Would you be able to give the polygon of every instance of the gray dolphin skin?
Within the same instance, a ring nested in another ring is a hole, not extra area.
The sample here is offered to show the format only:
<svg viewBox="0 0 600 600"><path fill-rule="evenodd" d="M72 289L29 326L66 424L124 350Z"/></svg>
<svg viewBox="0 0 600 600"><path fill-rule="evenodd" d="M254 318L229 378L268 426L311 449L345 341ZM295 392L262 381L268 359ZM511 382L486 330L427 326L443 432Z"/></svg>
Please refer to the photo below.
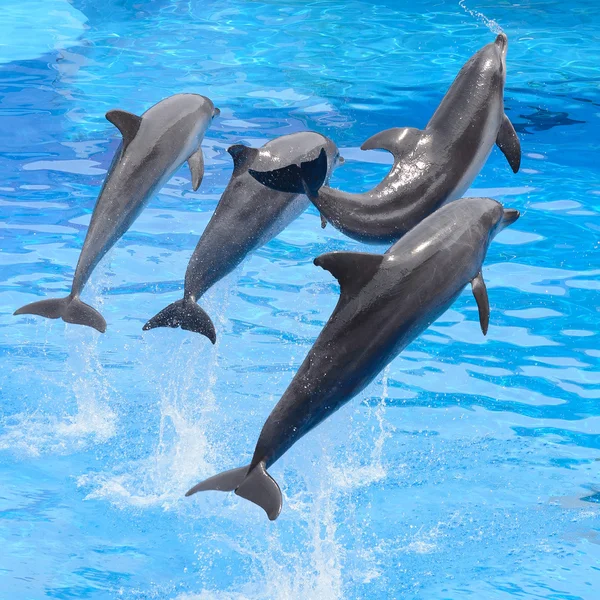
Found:
<svg viewBox="0 0 600 600"><path fill-rule="evenodd" d="M333 313L284 394L264 424L250 464L212 477L194 486L186 495L207 490L232 491L262 507L273 521L281 511L282 498L279 486L266 471L298 440L365 388L389 362L451 306L466 285L470 282L478 307L482 332L487 333L489 318L489 303L482 275L482 265L490 242L497 233L519 217L518 211L503 208L498 202L487 198L463 198L443 207L420 223L383 255L352 252L332 252L316 258L314 263L331 272L340 284L340 297Z"/></svg>
<svg viewBox="0 0 600 600"><path fill-rule="evenodd" d="M310 198L326 220L349 237L365 243L394 243L423 219L444 204L461 197L481 170L495 143L501 149L515 174L519 169L521 157L520 143L513 126L504 112L504 90L508 41L505 34L499 34L494 42L485 46L464 65L424 130L413 128L393 128L374 135L362 145L361 149L385 149L393 154L395 164L380 184L368 192L353 194L326 187ZM322 165L316 162L300 171L281 170L271 174L253 173L258 180L277 189L288 190L301 186L298 179L304 176L323 181Z"/></svg>
<svg viewBox="0 0 600 600"><path fill-rule="evenodd" d="M76 269L70 293L67 297L34 302L17 310L14 315L31 314L54 319L61 318L66 322L90 326L103 333L106 329L106 322L100 313L78 299L93 270L108 251L129 228L155 193L164 185L175 171L187 160L191 169L193 189L197 190L203 177L204 167L201 143L212 119L220 113L209 98L195 94L177 94L159 102L144 113L141 117L121 110L110 110L105 117L121 131L122 141L116 153L96 203Z"/></svg>
<svg viewBox="0 0 600 600"><path fill-rule="evenodd" d="M236 268L248 254L274 238L304 211L310 203L305 193L287 193L273 190L261 184L249 174L249 166L264 171L286 167L292 164L308 162L324 153L326 178L330 175L340 158L336 145L328 138L320 134L308 131L281 136L256 149L240 145L231 146L228 150L233 159L234 169L231 179L195 249L187 267L183 299L169 305L144 325L143 329L148 330L158 327L176 327L206 335L214 345L216 338L215 328L208 314L197 304L197 300L213 285Z"/></svg>

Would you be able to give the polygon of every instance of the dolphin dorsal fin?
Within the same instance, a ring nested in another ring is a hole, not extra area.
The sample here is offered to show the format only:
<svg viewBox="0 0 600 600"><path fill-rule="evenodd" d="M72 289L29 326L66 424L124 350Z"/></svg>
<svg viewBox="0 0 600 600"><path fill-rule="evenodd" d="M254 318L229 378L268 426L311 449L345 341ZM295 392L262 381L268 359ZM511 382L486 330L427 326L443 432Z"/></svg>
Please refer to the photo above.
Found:
<svg viewBox="0 0 600 600"><path fill-rule="evenodd" d="M377 133L364 142L361 147L361 150L380 149L386 150L393 154L396 161L413 149L417 139L421 136L422 131L415 128L405 127L403 128L393 128Z"/></svg>
<svg viewBox="0 0 600 600"><path fill-rule="evenodd" d="M314 264L328 271L338 280L341 290L341 294L342 298L353 296L363 288L373 277L379 268L385 256L376 254L355 252L332 252L321 255L314 260Z"/></svg>
<svg viewBox="0 0 600 600"><path fill-rule="evenodd" d="M107 112L105 116L107 120L116 126L121 132L123 139L123 153L134 138L138 131L143 118L131 113L119 109L115 109Z"/></svg>
<svg viewBox="0 0 600 600"><path fill-rule="evenodd" d="M247 167L251 164L259 153L258 149L239 144L236 144L231 146L227 149L228 153L232 156L234 164L234 174Z"/></svg>

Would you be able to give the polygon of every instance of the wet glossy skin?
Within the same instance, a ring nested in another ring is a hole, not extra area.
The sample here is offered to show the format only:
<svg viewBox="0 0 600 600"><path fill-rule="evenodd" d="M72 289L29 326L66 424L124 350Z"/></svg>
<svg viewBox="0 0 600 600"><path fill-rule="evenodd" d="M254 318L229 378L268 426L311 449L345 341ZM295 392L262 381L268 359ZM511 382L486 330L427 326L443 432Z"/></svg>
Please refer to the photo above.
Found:
<svg viewBox="0 0 600 600"><path fill-rule="evenodd" d="M282 456L294 443L365 388L390 361L452 305L465 286L479 273L490 241L499 230L507 224L502 206L494 200L483 198L463 198L446 206L427 218L388 250L370 280L357 291L349 294L342 289L340 301L285 393L268 418L261 432L249 471L264 460L267 468Z"/></svg>
<svg viewBox="0 0 600 600"><path fill-rule="evenodd" d="M336 164L339 154L336 145L326 137L314 132L300 132L279 137L260 148L253 160L234 170L232 177L190 260L186 271L184 298L195 301L213 285L237 267L249 253L273 239L308 207L309 199L303 194L295 194L276 191L261 184L248 173L249 167L268 170L314 158L324 148L327 154L328 178Z"/></svg>
<svg viewBox="0 0 600 600"><path fill-rule="evenodd" d="M507 38L502 33L494 43L488 44L478 52L464 65L433 116L424 130L410 129L398 143L399 150L389 175L375 188L363 194L351 194L324 186L313 201L324 217L335 227L350 237L366 243L392 243L445 203L460 198L470 185L486 161L496 141L504 114L503 98L506 67ZM382 147L365 143L363 149Z"/></svg>
<svg viewBox="0 0 600 600"><path fill-rule="evenodd" d="M143 114L141 125L134 138L123 153L121 144L114 158L96 204L75 273L71 295L78 296L95 267L106 253L129 228L152 197L190 156L199 149L205 133L212 120L216 110L212 102L206 97L194 94L178 94L159 102Z"/></svg>

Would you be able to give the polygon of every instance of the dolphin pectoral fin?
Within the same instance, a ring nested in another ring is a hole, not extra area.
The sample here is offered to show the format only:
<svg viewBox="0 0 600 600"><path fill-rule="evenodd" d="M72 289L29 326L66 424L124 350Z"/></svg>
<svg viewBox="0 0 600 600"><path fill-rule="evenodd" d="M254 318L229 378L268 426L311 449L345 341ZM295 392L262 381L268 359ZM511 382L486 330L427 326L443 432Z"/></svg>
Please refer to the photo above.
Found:
<svg viewBox="0 0 600 600"><path fill-rule="evenodd" d="M232 157L234 164L234 171L233 175L235 175L251 164L259 153L258 149L245 146L241 144L236 144L229 147L227 151Z"/></svg>
<svg viewBox="0 0 600 600"><path fill-rule="evenodd" d="M484 335L486 335L488 330L490 313L489 300L485 283L481 271L480 271L475 278L471 281L473 294L476 300L479 312L479 316L481 329Z"/></svg>
<svg viewBox="0 0 600 600"><path fill-rule="evenodd" d="M312 160L303 162L299 165L293 164L281 168L268 171L257 171L253 169L249 169L250 175L262 184L274 190L288 193L305 194L311 199L316 198L318 191L324 183L327 176L328 165L326 150L323 148L317 158Z"/></svg>
<svg viewBox="0 0 600 600"><path fill-rule="evenodd" d="M321 212L320 214L321 224L321 228L324 229L325 229L327 225L327 221L325 217Z"/></svg>
<svg viewBox="0 0 600 600"><path fill-rule="evenodd" d="M200 148L188 158L188 163L192 176L192 187L195 192L198 189L202 181L204 173L204 162L202 149Z"/></svg>
<svg viewBox="0 0 600 600"><path fill-rule="evenodd" d="M134 138L138 131L142 120L142 118L132 113L118 109L115 109L107 112L105 116L107 120L117 127L121 133L123 138L123 153Z"/></svg>
<svg viewBox="0 0 600 600"><path fill-rule="evenodd" d="M341 296L353 295L361 289L371 280L379 268L384 257L383 255L367 253L351 252L332 252L321 255L314 260L314 264L328 271L338 280L341 290Z"/></svg>
<svg viewBox="0 0 600 600"><path fill-rule="evenodd" d="M274 520L279 516L282 506L282 498L281 491L278 484L266 471L264 462L261 462L249 472L241 484L235 489L235 494L256 504L265 510L269 519Z"/></svg>
<svg viewBox="0 0 600 600"><path fill-rule="evenodd" d="M386 150L393 154L396 161L413 149L417 138L421 135L422 131L415 128L405 127L403 128L393 128L377 133L364 142L361 147L361 150L380 149Z"/></svg>
<svg viewBox="0 0 600 600"><path fill-rule="evenodd" d="M521 152L520 141L514 128L508 117L504 115L503 120L498 133L496 143L507 159L514 173L519 171L521 160Z"/></svg>

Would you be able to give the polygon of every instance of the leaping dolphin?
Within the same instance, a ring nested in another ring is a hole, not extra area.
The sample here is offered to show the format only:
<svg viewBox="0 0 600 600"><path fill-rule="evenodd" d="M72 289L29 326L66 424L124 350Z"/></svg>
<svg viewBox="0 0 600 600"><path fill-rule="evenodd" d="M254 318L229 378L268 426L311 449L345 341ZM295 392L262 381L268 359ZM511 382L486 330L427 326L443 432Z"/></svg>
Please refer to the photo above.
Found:
<svg viewBox="0 0 600 600"><path fill-rule="evenodd" d="M518 219L518 211L503 208L498 202L488 198L463 198L442 208L421 222L383 255L353 252L334 252L319 256L313 263L331 272L340 284L341 292L336 308L287 389L265 423L249 465L213 476L190 489L185 496L207 490L232 491L262 507L273 521L281 511L282 498L279 486L266 470L302 437L365 388L388 363L450 307L466 285L470 282L478 306L481 329L486 335L489 319L489 302L482 274L482 265L491 239L502 229Z"/></svg>
<svg viewBox="0 0 600 600"><path fill-rule="evenodd" d="M354 194L323 186L311 199L326 220L349 237L367 243L394 243L423 219L446 203L460 198L469 187L485 163L494 145L498 145L515 173L519 170L521 157L520 142L510 121L504 112L504 92L508 40L505 34L499 34L495 41L483 47L462 68L424 130L409 127L388 129L371 137L362 145L361 149L385 149L394 155L393 167L381 183L366 193ZM260 181L277 189L288 191L303 188L302 177L320 181L326 180L322 165L315 160L300 172L283 169L270 173L250 172Z"/></svg>
<svg viewBox="0 0 600 600"><path fill-rule="evenodd" d="M158 327L178 327L203 334L214 344L216 340L215 328L209 316L196 302L214 284L236 268L248 254L273 239L305 210L310 203L304 192L312 193L309 188L298 193L287 193L273 190L261 184L247 172L251 168L268 171L286 166L305 163L323 154L325 178L329 176L340 159L337 147L331 140L320 134L308 131L281 136L256 149L240 145L231 146L228 150L233 159L234 169L231 179L220 200L193 253L186 270L184 294L183 299L169 305L145 324L142 329L148 330Z"/></svg>
<svg viewBox="0 0 600 600"><path fill-rule="evenodd" d="M193 190L197 190L205 173L201 143L212 120L220 112L207 97L195 94L177 94L161 101L146 111L141 117L122 110L110 110L105 117L120 130L123 139L116 153L96 203L75 272L70 293L67 297L34 302L15 311L15 315L32 314L54 319L61 318L66 322L90 326L101 332L106 331L106 322L99 312L81 301L79 297L93 270L107 252L131 226L150 199L182 164L186 159L191 169Z"/></svg>

